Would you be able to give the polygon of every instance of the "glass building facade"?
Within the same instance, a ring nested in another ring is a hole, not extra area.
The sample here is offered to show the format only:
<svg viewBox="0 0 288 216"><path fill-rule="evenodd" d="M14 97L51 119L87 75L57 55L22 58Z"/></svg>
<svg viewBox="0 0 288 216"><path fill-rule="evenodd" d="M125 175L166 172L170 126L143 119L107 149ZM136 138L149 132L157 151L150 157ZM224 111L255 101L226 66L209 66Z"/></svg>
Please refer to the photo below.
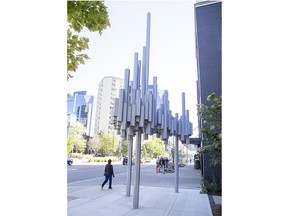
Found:
<svg viewBox="0 0 288 216"><path fill-rule="evenodd" d="M76 121L78 121L82 123L86 128L86 135L90 137L94 137L94 133L95 113L95 102L94 96L86 94L86 91L77 91L79 92L74 92L72 96L67 99L67 114L74 114L76 117Z"/></svg>

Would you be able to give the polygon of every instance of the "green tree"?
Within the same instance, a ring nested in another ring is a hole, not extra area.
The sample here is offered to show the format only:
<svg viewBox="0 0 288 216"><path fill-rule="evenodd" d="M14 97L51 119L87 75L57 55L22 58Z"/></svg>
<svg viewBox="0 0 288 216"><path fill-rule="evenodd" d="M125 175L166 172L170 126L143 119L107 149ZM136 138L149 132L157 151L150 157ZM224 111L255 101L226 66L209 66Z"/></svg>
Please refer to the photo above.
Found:
<svg viewBox="0 0 288 216"><path fill-rule="evenodd" d="M101 134L100 136L100 140L99 153L100 151L102 155L115 155L117 153L117 149L119 145L119 141L117 136L113 136L112 134Z"/></svg>
<svg viewBox="0 0 288 216"><path fill-rule="evenodd" d="M204 145L199 150L199 152L209 154L211 159L211 164L212 166L221 165L222 161L222 98L221 96L217 96L216 93L213 93L207 97L207 101L211 101L211 105L209 106L202 104L200 107L199 113L201 118L203 122L203 127L201 130L204 136Z"/></svg>
<svg viewBox="0 0 288 216"><path fill-rule="evenodd" d="M87 60L89 59L88 55L82 52L83 51L89 48L89 39L85 37L80 37L79 35L72 33L75 32L79 33L86 27L90 31L97 32L101 35L103 30L110 26L109 16L108 15L107 8L104 4L104 1L67 1L67 21L69 24L67 31L67 80L73 77L71 73L76 72L79 64L85 64L85 59Z"/></svg>
<svg viewBox="0 0 288 216"><path fill-rule="evenodd" d="M71 152L72 152L73 148L73 140L72 139L68 139L67 142L67 154Z"/></svg>
<svg viewBox="0 0 288 216"><path fill-rule="evenodd" d="M83 153L86 147L86 141L83 135L85 134L86 130L85 126L80 122L77 121L74 126L69 129L69 138L68 143L71 143L72 141L73 146L73 150L74 152Z"/></svg>
<svg viewBox="0 0 288 216"><path fill-rule="evenodd" d="M146 158L147 156L147 151L144 145L144 148L142 145L142 157Z"/></svg>
<svg viewBox="0 0 288 216"><path fill-rule="evenodd" d="M87 149L88 153L96 153L99 147L99 143L100 143L99 137L95 136L96 137L90 138L89 139L87 143Z"/></svg>
<svg viewBox="0 0 288 216"><path fill-rule="evenodd" d="M142 150L147 152L147 155L152 158L157 158L159 155L166 156L166 153L164 148L164 144L162 140L158 138L154 138L150 140L143 145ZM145 151L144 149L145 147Z"/></svg>
<svg viewBox="0 0 288 216"><path fill-rule="evenodd" d="M121 155L124 156L128 154L128 143L130 143L126 140L122 140L121 142L121 146L120 151L121 149Z"/></svg>

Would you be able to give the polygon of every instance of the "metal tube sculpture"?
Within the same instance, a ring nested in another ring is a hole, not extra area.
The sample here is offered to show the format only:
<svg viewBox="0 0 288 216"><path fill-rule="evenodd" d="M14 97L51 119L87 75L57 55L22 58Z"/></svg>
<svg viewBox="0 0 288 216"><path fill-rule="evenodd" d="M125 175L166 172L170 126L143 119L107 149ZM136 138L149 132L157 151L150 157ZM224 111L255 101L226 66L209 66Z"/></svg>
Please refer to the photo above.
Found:
<svg viewBox="0 0 288 216"><path fill-rule="evenodd" d="M127 168L128 174L127 179L126 196L130 196L132 160L132 141L135 134L136 138L135 179L133 201L133 209L139 208L140 165L141 151L141 136L144 135L144 139L148 139L148 135L156 134L157 137L161 138L166 145L168 142L169 136L175 136L176 140L175 157L176 168L175 179L175 192L178 192L179 179L178 164L178 138L183 143L189 144L189 138L192 134L192 123L189 122L189 111L185 109L185 93L182 93L182 115L178 121L178 114L174 117L172 116L172 112L169 108L168 91L165 91L161 101L157 100L158 94L157 77L153 77L153 83L152 88L149 89L149 63L150 41L150 22L151 14L147 13L147 25L146 44L143 48L142 67L142 72L141 69L141 62L138 58L138 53L135 52L134 57L133 80L130 81L130 70L125 68L124 89L119 90L119 98L115 98L115 103L113 115L114 119L114 127L121 136L129 140L128 161Z"/></svg>

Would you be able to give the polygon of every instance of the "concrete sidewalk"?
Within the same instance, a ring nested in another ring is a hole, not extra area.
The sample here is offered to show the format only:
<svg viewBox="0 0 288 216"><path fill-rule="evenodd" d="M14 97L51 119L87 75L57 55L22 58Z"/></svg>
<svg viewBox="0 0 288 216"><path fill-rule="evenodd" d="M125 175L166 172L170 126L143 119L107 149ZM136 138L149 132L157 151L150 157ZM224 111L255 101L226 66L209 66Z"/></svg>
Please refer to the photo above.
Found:
<svg viewBox="0 0 288 216"><path fill-rule="evenodd" d="M212 216L212 212L207 194L200 194L200 189L195 187L191 188L181 188L181 183L179 186L179 193L175 193L174 187L167 187L141 186L140 183L139 200L139 209L133 209L133 197L134 185L131 185L131 196L126 198L126 185L117 184L112 186L114 188L110 190L106 186L102 191L99 185L68 184L68 202L67 207L68 216L106 215L115 216L132 216L136 215L143 216L189 216ZM190 166L185 169L181 169L180 174L185 180L190 182L193 174L191 173L198 172L189 168Z"/></svg>
<svg viewBox="0 0 288 216"><path fill-rule="evenodd" d="M173 216L189 216L193 215L198 216L212 216L209 200L207 194L200 194L200 190L188 189L179 189L179 193L175 193L174 188L140 186L139 199L139 209L133 209L133 187L131 187L131 197L126 197L126 185L114 185L112 190L107 189L101 190L99 186L70 186L68 192L69 196L74 198L68 202L68 216L106 215L115 216L131 216L135 215L144 216L150 215L157 216L162 216L166 215Z"/></svg>

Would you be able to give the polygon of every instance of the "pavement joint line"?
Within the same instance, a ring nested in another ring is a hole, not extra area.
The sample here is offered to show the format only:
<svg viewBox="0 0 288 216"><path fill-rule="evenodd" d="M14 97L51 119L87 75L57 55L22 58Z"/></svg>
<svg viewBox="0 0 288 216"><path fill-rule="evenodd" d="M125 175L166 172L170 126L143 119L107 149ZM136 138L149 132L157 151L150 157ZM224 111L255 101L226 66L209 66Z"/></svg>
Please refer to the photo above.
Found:
<svg viewBox="0 0 288 216"><path fill-rule="evenodd" d="M81 198L85 200L87 200L86 204L87 203L93 201L93 199L89 198L78 197L78 199ZM71 207L69 208L74 208L79 206L83 204L84 203L78 203L78 204Z"/></svg>
<svg viewBox="0 0 288 216"><path fill-rule="evenodd" d="M136 209L133 209L133 202L132 197L134 196L130 195L130 196L126 196L129 200L131 204L131 209L124 214L124 216L127 215L131 214L129 213L131 212Z"/></svg>
<svg viewBox="0 0 288 216"><path fill-rule="evenodd" d="M72 182L67 184L70 185L71 185L79 183L88 182L93 180L94 182L95 180L95 178L90 178L92 179L88 179L79 181ZM96 178L98 178L97 176Z"/></svg>
<svg viewBox="0 0 288 216"><path fill-rule="evenodd" d="M171 211L174 206L175 203L179 196L179 192L178 191L177 196L174 201L172 205L171 204L170 209L167 215L168 216L169 216Z"/></svg>
<svg viewBox="0 0 288 216"><path fill-rule="evenodd" d="M140 185L140 189L142 187L149 187L164 188L174 188L174 185L173 187L171 186L167 186L163 185L165 186L160 186L155 183L156 184L150 185ZM197 191L201 190L201 187L191 186L193 187L184 187L179 185L179 189L187 189Z"/></svg>
<svg viewBox="0 0 288 216"><path fill-rule="evenodd" d="M85 200L89 200L86 202L90 202L96 200L100 198L102 198L109 195L113 193L115 193L118 191L114 191L104 194L103 195L93 199L94 198L90 198L79 196L73 196L78 198L76 199L80 199L81 198ZM77 207L78 206L83 204L81 203L79 203L79 204L72 207L71 208ZM123 189L118 190L121 191L125 189Z"/></svg>
<svg viewBox="0 0 288 216"><path fill-rule="evenodd" d="M129 215L130 213L131 212L135 209L132 208L123 215Z"/></svg>
<svg viewBox="0 0 288 216"><path fill-rule="evenodd" d="M103 197L107 196L113 193L119 192L120 191L120 192L126 190L124 189L119 189L121 190L114 191L109 191L109 193L103 194L103 195L98 197L94 199L91 200L96 200ZM104 192L104 191L103 190L103 192Z"/></svg>

